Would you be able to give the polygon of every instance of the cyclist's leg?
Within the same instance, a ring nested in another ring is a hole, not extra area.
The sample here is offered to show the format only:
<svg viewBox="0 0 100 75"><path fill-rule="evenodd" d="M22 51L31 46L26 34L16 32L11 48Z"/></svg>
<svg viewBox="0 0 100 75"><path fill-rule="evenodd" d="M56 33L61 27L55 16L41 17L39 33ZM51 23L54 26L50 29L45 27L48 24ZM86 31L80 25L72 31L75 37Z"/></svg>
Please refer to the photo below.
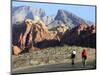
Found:
<svg viewBox="0 0 100 75"><path fill-rule="evenodd" d="M86 66L86 61L87 57L85 55L84 62L85 60L85 64Z"/></svg>
<svg viewBox="0 0 100 75"><path fill-rule="evenodd" d="M74 65L74 58L72 58L72 65Z"/></svg>
<svg viewBox="0 0 100 75"><path fill-rule="evenodd" d="M83 66L85 66L85 61L83 56L82 59Z"/></svg>
<svg viewBox="0 0 100 75"><path fill-rule="evenodd" d="M85 65L85 57L84 59L84 67Z"/></svg>

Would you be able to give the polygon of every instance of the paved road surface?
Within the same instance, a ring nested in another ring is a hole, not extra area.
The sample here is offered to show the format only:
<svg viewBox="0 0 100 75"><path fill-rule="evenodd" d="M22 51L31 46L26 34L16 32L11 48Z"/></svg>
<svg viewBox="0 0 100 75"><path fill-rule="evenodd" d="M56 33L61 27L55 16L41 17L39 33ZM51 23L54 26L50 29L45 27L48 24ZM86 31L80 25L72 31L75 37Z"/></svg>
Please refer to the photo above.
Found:
<svg viewBox="0 0 100 75"><path fill-rule="evenodd" d="M25 68L27 69L22 69L14 71L12 72L15 73L32 73L43 72L47 72L60 71L64 71L77 70L81 70L94 69L97 67L93 66L93 64L89 64L91 63L87 64L84 68L82 65L82 63L78 63L73 66L71 64L67 63L62 63L64 64L59 64L47 65L35 67Z"/></svg>

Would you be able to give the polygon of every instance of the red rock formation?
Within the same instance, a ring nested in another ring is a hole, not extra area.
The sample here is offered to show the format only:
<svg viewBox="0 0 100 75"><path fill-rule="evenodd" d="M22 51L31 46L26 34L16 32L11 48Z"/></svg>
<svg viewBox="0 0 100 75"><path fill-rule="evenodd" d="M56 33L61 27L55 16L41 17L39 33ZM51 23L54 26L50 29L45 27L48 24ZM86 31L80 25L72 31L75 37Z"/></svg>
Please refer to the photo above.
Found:
<svg viewBox="0 0 100 75"><path fill-rule="evenodd" d="M23 36L21 32L19 39L20 45L20 49L18 46L14 46L13 49L15 55L19 54L20 53L26 48L29 50L33 51L36 50L40 50L41 48L45 48L50 46L54 46L62 42L63 39L64 42L63 43L67 41L67 43L76 44L79 42L80 44L80 40L78 39L84 39L83 37L84 34L85 39L89 37L88 36L91 34L84 31L88 31L89 28L91 32L91 33L95 33L95 30L96 28L93 24L90 28L87 24L83 23L81 23L76 29L70 30L69 29L69 28L64 25L59 26L56 31L49 31L48 28L40 19L36 20L33 20L35 21L29 19L25 21L26 25L26 29L24 33L23 32ZM79 37L80 34L83 36L81 37L81 36ZM80 33L81 32L86 32L84 33ZM31 43L32 45L30 48ZM27 42L28 44L25 43ZM78 36L77 34L78 32Z"/></svg>
<svg viewBox="0 0 100 75"><path fill-rule="evenodd" d="M78 27L77 32L78 30L78 35L80 35L80 32L87 29L88 27L88 25L84 23L80 23L80 25Z"/></svg>
<svg viewBox="0 0 100 75"><path fill-rule="evenodd" d="M80 23L79 28L77 28L81 31L87 28L88 26L88 25L84 23Z"/></svg>
<svg viewBox="0 0 100 75"><path fill-rule="evenodd" d="M96 27L97 26L93 25L89 28L91 28L91 33L96 33Z"/></svg>
<svg viewBox="0 0 100 75"><path fill-rule="evenodd" d="M17 55L21 53L22 51L18 46L14 46L12 47L14 55Z"/></svg>
<svg viewBox="0 0 100 75"><path fill-rule="evenodd" d="M23 33L22 42L22 49L26 48L25 47L26 38L29 37L29 38L28 42L31 43L32 41L32 20L28 19L25 21L26 25L26 30L24 34ZM28 36L28 34L29 34L29 35Z"/></svg>

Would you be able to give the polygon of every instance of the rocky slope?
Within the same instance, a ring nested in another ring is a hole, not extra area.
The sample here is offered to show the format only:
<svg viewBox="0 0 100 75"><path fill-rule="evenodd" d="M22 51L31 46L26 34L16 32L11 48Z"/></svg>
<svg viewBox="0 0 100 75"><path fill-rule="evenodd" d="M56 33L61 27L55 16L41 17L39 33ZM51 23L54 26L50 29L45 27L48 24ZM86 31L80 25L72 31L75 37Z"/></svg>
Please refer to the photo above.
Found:
<svg viewBox="0 0 100 75"><path fill-rule="evenodd" d="M63 41L65 42L65 40L67 44L71 45L75 45L84 46L96 48L96 27L97 26L93 25L90 26L84 23L81 23L80 25L72 29L68 32L67 32L64 34L65 38Z"/></svg>

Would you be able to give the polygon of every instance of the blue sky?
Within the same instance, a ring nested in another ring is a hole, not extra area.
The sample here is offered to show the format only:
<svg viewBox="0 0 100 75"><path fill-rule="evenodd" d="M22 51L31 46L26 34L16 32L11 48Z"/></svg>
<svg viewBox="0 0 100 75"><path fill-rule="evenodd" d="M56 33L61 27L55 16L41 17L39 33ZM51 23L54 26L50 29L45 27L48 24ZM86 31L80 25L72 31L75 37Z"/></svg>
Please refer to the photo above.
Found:
<svg viewBox="0 0 100 75"><path fill-rule="evenodd" d="M84 19L87 20L91 21L95 23L95 6L84 6L80 5L82 6L78 5L71 5L65 4L67 5L63 4L52 4L42 3L38 3L34 2L36 3L30 2L21 2L13 1L12 4L12 6L32 6L34 8L41 8L45 10L46 14L46 15L51 16L55 16L57 13L58 9L63 9L67 11L71 12Z"/></svg>

